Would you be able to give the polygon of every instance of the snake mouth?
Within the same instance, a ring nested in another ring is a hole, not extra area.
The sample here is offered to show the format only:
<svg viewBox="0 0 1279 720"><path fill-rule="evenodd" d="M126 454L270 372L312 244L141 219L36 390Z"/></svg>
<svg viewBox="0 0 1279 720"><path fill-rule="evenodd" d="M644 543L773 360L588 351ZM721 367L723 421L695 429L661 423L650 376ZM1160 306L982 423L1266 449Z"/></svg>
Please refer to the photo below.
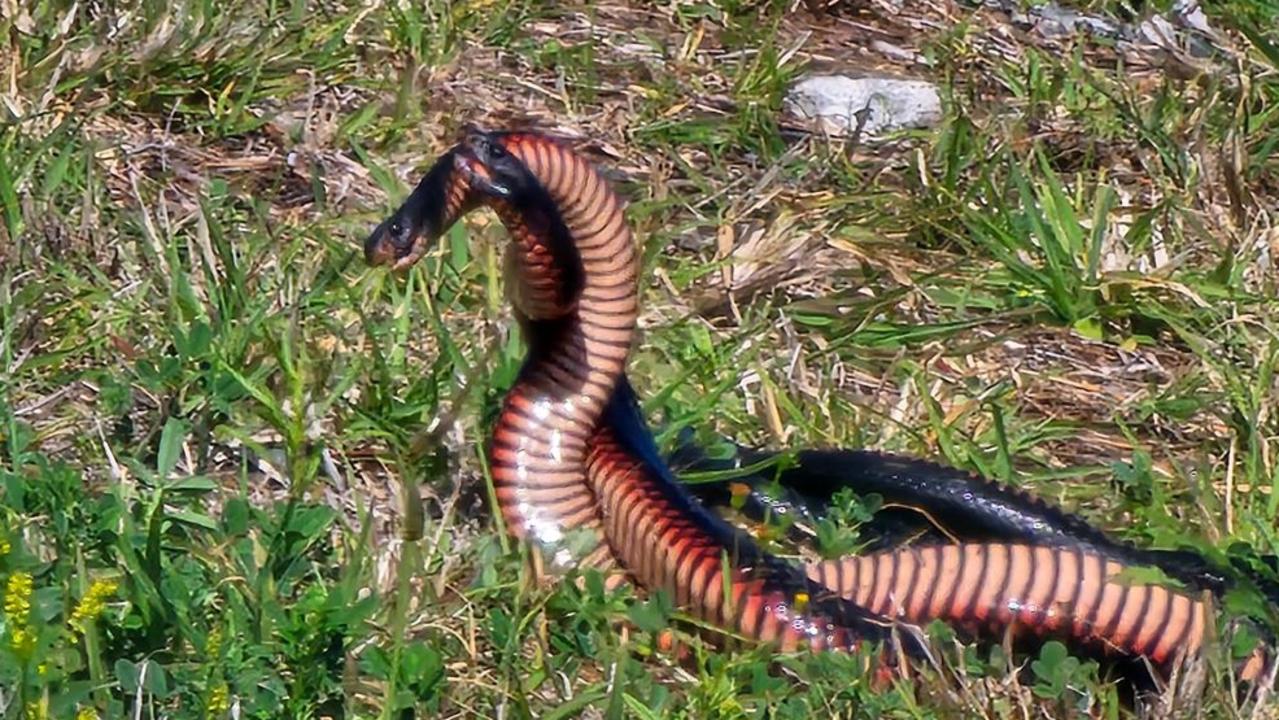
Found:
<svg viewBox="0 0 1279 720"><path fill-rule="evenodd" d="M398 213L384 221L369 235L364 244L364 255L367 264L374 267L381 266L389 266L396 271L402 270L417 261L426 251L426 244L420 232L414 232L405 227L404 221Z"/></svg>
<svg viewBox="0 0 1279 720"><path fill-rule="evenodd" d="M388 221L384 221L369 235L364 244L364 255L367 264L374 267L378 266L389 265L407 252L410 248L400 249L390 239L387 230Z"/></svg>
<svg viewBox="0 0 1279 720"><path fill-rule="evenodd" d="M470 148L462 146L457 149L454 158L454 167L474 190L499 198L505 199L510 197L513 193L511 188L496 179L488 166Z"/></svg>

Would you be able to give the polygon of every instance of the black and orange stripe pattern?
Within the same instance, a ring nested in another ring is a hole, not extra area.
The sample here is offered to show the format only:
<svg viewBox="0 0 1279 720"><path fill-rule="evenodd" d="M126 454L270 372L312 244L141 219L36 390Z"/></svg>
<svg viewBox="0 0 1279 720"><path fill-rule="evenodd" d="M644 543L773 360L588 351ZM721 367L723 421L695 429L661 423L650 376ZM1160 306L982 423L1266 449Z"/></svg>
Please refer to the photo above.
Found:
<svg viewBox="0 0 1279 720"><path fill-rule="evenodd" d="M1165 668L1178 659L1178 652L1194 657L1203 645L1211 615L1210 601L1154 584L1127 582L1118 579L1126 566L1077 546L1072 548L998 543L967 543L916 547L817 563L807 569L810 577L873 612L923 625L936 619L980 635L1015 628L1030 634L1060 636L1104 652L1146 657Z"/></svg>
<svg viewBox="0 0 1279 720"><path fill-rule="evenodd" d="M1207 562L1200 554L1184 550L1143 548L1110 537L1079 516L1055 507L1021 489L997 483L978 474L916 458L869 450L805 449L789 455L787 464L729 479L692 484L693 493L703 502L724 507L733 501L734 493L745 498L740 507L751 520L764 523L785 515L797 522L796 538L811 534L837 493L847 489L859 496L877 495L883 504L861 535L871 535L865 551L891 548L908 537L937 542L998 542L1083 548L1127 565L1155 567L1190 588L1222 595L1229 587L1228 572ZM711 459L686 442L670 460L684 472L725 471L749 466L766 467L781 454L739 447L733 457ZM1269 591L1269 597L1279 598L1279 592Z"/></svg>
<svg viewBox="0 0 1279 720"><path fill-rule="evenodd" d="M484 203L495 211L514 240L506 251L507 293L533 347L515 385L507 393L494 428L489 453L496 492L504 519L512 536L533 541L546 555L553 570L579 564L611 570L616 566L601 533L600 513L584 476L585 445L628 355L637 311L638 254L618 206L619 201L591 166L545 138L508 134L500 139L477 131L442 155L397 213L379 226L365 243L366 260L401 270L419 259L429 245L464 214ZM496 151L517 160L535 182L508 202L477 191L473 183ZM578 546L595 547L584 557L574 557L569 549L574 532L595 536ZM617 222L595 222L601 217L616 217ZM587 286L580 281L585 274L594 280Z"/></svg>
<svg viewBox="0 0 1279 720"><path fill-rule="evenodd" d="M753 639L791 650L803 647L815 650L855 650L867 642L889 642L887 651L878 655L880 676L897 671L898 649L909 659L927 660L927 649L911 631L842 597L803 575L800 568L764 552L748 534L708 511L659 463L657 449L640 414L630 383L623 378L591 443L587 461L587 476L603 511L605 535L622 565L644 588L667 590L678 604L701 619Z"/></svg>
<svg viewBox="0 0 1279 720"><path fill-rule="evenodd" d="M514 238L507 259L510 298L526 331L531 351L516 383L507 394L493 432L490 459L499 504L511 533L550 550L556 563L610 565L617 560L643 587L668 589L682 605L701 618L782 648L851 649L866 640L888 640L899 622L920 623L940 619L981 633L1019 627L1037 634L1052 634L1167 665L1177 653L1197 653L1209 628L1210 607L1205 600L1154 585L1122 583L1114 578L1126 564L1084 544L966 543L894 550L800 567L765 554L749 536L708 511L674 477L657 452L624 374L638 315L639 252L625 222L622 201L584 158L543 135L471 131L427 176L438 197L396 213L412 225L378 228L384 239L366 244L366 257L398 267L422 252L414 233L437 233L480 200L494 209ZM586 559L566 556L568 533L581 530L602 539ZM908 643L907 652L917 658L926 655L921 644Z"/></svg>
<svg viewBox="0 0 1279 720"><path fill-rule="evenodd" d="M535 540L561 566L580 561L567 553L567 534L574 531L598 532L600 512L585 475L587 446L630 352L638 311L639 255L617 197L592 166L560 145L536 136L516 134L493 135L475 132L461 143L457 164L464 174L489 173L494 163L504 159L515 173L528 173L512 181L530 180L510 199L488 199L515 239L508 262L519 276L513 299L527 329L532 351L515 385L508 392L494 428L491 449L491 467L498 501L509 527L519 537ZM566 278L576 278L577 292L565 292Z"/></svg>
<svg viewBox="0 0 1279 720"><path fill-rule="evenodd" d="M616 407L619 398L632 399L628 385L620 388L638 311L638 253L624 220L621 201L589 164L559 145L540 137L516 134L474 134L455 149L456 167L477 185L508 188L508 193L487 199L514 238L507 266L521 275L513 302L528 334L531 352L497 419L493 434L491 465L499 503L514 534L554 548L568 530L596 529L603 517L603 536L626 570L647 588L665 587L705 620L730 623L748 637L790 645L853 648L861 638L887 639L891 625L836 597L812 603L822 614L797 613L795 595L806 591L829 596L794 568L762 555L748 536L704 512L672 478L648 474L631 449L621 445L612 431L630 418L624 413L601 423L606 406ZM575 275L561 260L575 254L580 264L580 293L556 293L562 284L547 279ZM636 531L660 516L671 520L663 532ZM628 435L633 437L647 432L640 422ZM590 561L609 562L598 551ZM535 182L522 182L521 170Z"/></svg>

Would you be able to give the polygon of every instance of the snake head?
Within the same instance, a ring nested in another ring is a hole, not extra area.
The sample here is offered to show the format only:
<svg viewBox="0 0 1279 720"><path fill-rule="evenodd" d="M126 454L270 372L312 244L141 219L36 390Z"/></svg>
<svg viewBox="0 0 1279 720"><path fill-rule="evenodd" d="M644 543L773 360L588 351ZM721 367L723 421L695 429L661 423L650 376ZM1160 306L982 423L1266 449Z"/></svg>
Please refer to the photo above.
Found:
<svg viewBox="0 0 1279 720"><path fill-rule="evenodd" d="M456 147L439 158L400 207L373 230L364 242L364 256L369 265L390 265L396 272L409 267L426 254L430 244L455 220L447 206L447 198L456 179L454 163Z"/></svg>
<svg viewBox="0 0 1279 720"><path fill-rule="evenodd" d="M467 178L472 188L501 200L511 200L526 193L533 180L527 168L506 146L506 134L487 132L470 125L465 129L463 138L457 147L455 158L455 168Z"/></svg>
<svg viewBox="0 0 1279 720"><path fill-rule="evenodd" d="M395 264L413 254L415 241L421 234L421 228L412 224L404 206L380 223L372 232L364 242L364 254L367 263L373 266Z"/></svg>

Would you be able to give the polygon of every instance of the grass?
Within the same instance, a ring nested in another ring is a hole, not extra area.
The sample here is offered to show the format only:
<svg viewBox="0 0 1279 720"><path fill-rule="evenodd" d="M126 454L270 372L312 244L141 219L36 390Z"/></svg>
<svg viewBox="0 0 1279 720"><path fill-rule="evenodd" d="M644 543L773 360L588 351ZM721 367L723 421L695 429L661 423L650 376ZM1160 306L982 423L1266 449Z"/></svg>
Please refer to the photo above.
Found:
<svg viewBox="0 0 1279 720"><path fill-rule="evenodd" d="M366 269L358 242L405 194L463 120L534 123L581 136L616 179L645 250L643 337L630 371L665 444L681 429L767 447L868 446L936 458L1028 488L1139 544L1196 547L1218 559L1276 553L1279 324L1279 49L1274 5L1228 0L1204 9L1223 36L1221 56L1197 63L1080 39L1010 41L1002 13L917 5L891 15L838 5L815 17L799 3L688 2L608 4L552 10L540 3L494 0L473 3L142 3L129 10L51 1L18 6L4 17L0 190L0 711L7 717L640 717L1118 717L1129 713L1092 663L1046 645L1021 684L1000 649L945 647L964 677L873 694L849 657L780 657L750 646L715 647L689 634L690 660L679 663L655 641L674 611L658 597L566 583L537 588L491 510L481 441L524 348L501 299L500 229L487 214L470 218L405 278ZM916 49L930 64L892 69L938 82L947 106L942 125L875 144L803 133L780 112L789 81L832 60L856 69L898 63L870 53L869 38ZM1154 710L1187 717L1245 717L1224 669L1224 640L1200 685L1173 689ZM1091 2L1088 11L1129 16L1117 3Z"/></svg>

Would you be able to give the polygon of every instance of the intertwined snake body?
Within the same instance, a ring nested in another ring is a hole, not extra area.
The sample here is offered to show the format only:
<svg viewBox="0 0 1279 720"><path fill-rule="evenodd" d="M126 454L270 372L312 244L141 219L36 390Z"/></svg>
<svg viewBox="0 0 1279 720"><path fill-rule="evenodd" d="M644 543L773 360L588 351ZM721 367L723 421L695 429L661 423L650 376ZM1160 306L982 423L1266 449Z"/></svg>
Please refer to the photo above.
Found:
<svg viewBox="0 0 1279 720"><path fill-rule="evenodd" d="M587 159L549 136L528 132L483 131L471 126L460 142L441 157L400 208L376 229L364 244L367 261L402 269L417 261L433 241L467 212L487 205L502 221L512 239L506 259L508 293L528 343L529 354L497 417L488 449L497 498L509 532L541 549L552 567L574 565L621 571L647 589L665 589L686 610L710 623L782 648L847 649L886 640L894 650L878 656L887 667L900 657L923 658L928 652L917 634L892 632L903 621L917 625L938 619L990 638L1015 627L1034 635L1053 635L1105 653L1147 659L1159 670L1200 651L1213 623L1209 598L1159 585L1123 582L1115 577L1142 553L1110 541L1078 519L991 484L956 476L923 481L920 502L964 515L959 495L978 505L970 514L1010 513L1029 524L1003 541L958 542L895 548L803 566L766 554L750 535L713 512L675 476L654 443L625 373L637 323L640 254L624 216L624 203ZM1243 665L1244 677L1256 677L1266 658L1260 651ZM569 537L584 533L589 552L575 558Z"/></svg>

